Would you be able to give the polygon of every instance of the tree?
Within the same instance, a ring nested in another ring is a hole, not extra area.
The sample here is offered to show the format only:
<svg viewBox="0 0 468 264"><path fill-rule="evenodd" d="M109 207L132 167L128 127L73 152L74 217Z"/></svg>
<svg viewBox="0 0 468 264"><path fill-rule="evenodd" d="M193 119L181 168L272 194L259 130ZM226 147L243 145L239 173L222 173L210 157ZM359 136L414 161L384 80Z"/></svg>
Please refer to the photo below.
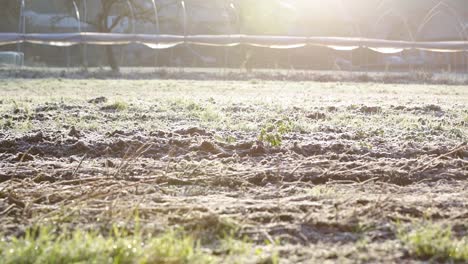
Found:
<svg viewBox="0 0 468 264"><path fill-rule="evenodd" d="M140 1L136 0L101 0L97 15L89 17L85 22L90 25L94 26L98 32L107 33L112 33L123 19L128 18L129 20L134 18L139 21L147 21L154 22L154 11L146 6ZM112 70L118 72L119 70L119 66L114 53L112 46L106 46L106 51L107 61ZM82 7L84 0L80 0L79 2ZM110 22L109 17L112 16L113 18Z"/></svg>
<svg viewBox="0 0 468 264"><path fill-rule="evenodd" d="M154 11L152 8L148 8L149 1L133 0L100 0L99 3L93 2L97 0L88 0L87 4L93 8L92 13L94 14L87 17L81 17L81 20L89 25L93 26L98 32L105 33L112 33L125 18L132 20L133 18L138 21L155 23ZM106 52L107 62L113 71L119 72L120 68L111 45L105 46ZM66 7L69 11L68 13L74 12L73 1L66 1ZM75 0L76 4L81 7L83 7L86 0ZM110 16L114 19L109 20ZM130 22L134 23L135 21Z"/></svg>

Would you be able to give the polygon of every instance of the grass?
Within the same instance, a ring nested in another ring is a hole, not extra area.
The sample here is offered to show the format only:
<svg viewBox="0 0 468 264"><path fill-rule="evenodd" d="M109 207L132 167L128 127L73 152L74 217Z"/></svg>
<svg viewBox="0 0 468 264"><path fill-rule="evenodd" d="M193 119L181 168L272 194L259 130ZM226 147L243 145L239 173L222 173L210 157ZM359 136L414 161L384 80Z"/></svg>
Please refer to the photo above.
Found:
<svg viewBox="0 0 468 264"><path fill-rule="evenodd" d="M129 107L128 103L127 103L123 101L116 101L114 102L103 107L102 106L102 110L109 110L120 111L124 111L128 109Z"/></svg>
<svg viewBox="0 0 468 264"><path fill-rule="evenodd" d="M259 260L269 259L274 263L278 262L276 253L271 253L248 242L243 240L239 240L229 236L219 240L218 249L202 248L200 242L193 237L182 232L172 231L156 236L143 236L139 234L128 235L120 230L114 229L108 237L96 232L78 230L71 232L64 231L60 232L47 227L28 229L24 237L16 238L3 238L0 242L0 261L5 264L22 263L108 263L118 264L123 263L172 263L176 264L189 263L238 263L235 261L254 254ZM223 259L213 253L220 250L228 253Z"/></svg>
<svg viewBox="0 0 468 264"><path fill-rule="evenodd" d="M68 233L58 234L47 228L41 228L28 231L24 238L13 238L9 241L4 239L1 243L0 258L3 263L104 263L209 263L213 262L213 258L207 254L203 253L191 237L180 235L174 232L169 232L163 235L157 237L145 239L137 235L129 236L125 236L115 233L109 237L105 237L96 233L79 230L74 232Z"/></svg>
<svg viewBox="0 0 468 264"><path fill-rule="evenodd" d="M411 254L419 258L426 260L449 262L451 261L464 262L468 261L468 242L467 237L460 239L456 238L452 235L451 228L436 224L427 223L417 225L408 231L400 230L399 235L400 239Z"/></svg>
<svg viewBox="0 0 468 264"><path fill-rule="evenodd" d="M260 134L262 129L268 130L266 122L272 123L287 116L293 132L320 132L325 127L334 127L348 131L367 131L371 129L390 137L400 135L402 131L413 137L435 136L446 135L453 140L467 140L466 111L462 106L467 95L463 86L444 87L440 86L370 84L297 82L296 83L264 81L260 83L207 81L197 82L197 87L193 90L193 81L176 81L168 80L146 81L114 80L95 80L83 82L71 80L47 80L20 80L0 82L3 97L0 106L0 115L4 115L0 122L1 128L27 132L42 126L61 129L64 125L101 132L130 126L140 130L155 129L170 129L180 124L196 123L204 128L220 130L235 130ZM391 106L419 106L419 101L441 106L443 115L429 111L393 110ZM363 114L360 110L362 106L379 106L382 110L372 114ZM89 104L88 100L105 95L109 103L102 105ZM264 136L275 145L280 144L274 132L265 131ZM72 107L82 111L73 115L62 116L64 111ZM59 119L36 120L38 114L55 117L64 116ZM325 113L325 118L308 118L311 113ZM56 109L36 111L46 105L52 105ZM460 120L452 124L443 123L448 116L453 120ZM334 112L326 112L327 108L334 108ZM145 122L134 122L141 119ZM56 87L60 87L59 93Z"/></svg>

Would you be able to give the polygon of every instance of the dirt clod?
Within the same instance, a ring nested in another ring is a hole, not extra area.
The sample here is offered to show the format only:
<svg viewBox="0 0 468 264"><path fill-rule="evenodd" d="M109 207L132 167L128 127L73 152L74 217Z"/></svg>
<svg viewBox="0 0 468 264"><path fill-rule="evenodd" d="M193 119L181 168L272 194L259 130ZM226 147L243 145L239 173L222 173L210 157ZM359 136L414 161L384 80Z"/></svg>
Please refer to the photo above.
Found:
<svg viewBox="0 0 468 264"><path fill-rule="evenodd" d="M108 99L105 97L96 97L98 98L94 98L88 101L88 103L95 104L100 104L108 102Z"/></svg>
<svg viewBox="0 0 468 264"><path fill-rule="evenodd" d="M360 112L362 113L369 114L374 114L378 113L382 111L382 108L377 106L363 106L360 108Z"/></svg>
<svg viewBox="0 0 468 264"><path fill-rule="evenodd" d="M43 133L42 132L38 132L38 133L28 136L24 139L30 143L38 143L43 141L44 139L45 138Z"/></svg>
<svg viewBox="0 0 468 264"><path fill-rule="evenodd" d="M327 109L328 112L334 112L338 111L338 108L334 106L328 106Z"/></svg>
<svg viewBox="0 0 468 264"><path fill-rule="evenodd" d="M75 126L72 126L68 134L68 135L72 137L79 138L82 136L81 132L76 129Z"/></svg>
<svg viewBox="0 0 468 264"><path fill-rule="evenodd" d="M424 106L424 110L429 111L439 112L443 110L442 109L441 107L442 106L432 104Z"/></svg>
<svg viewBox="0 0 468 264"><path fill-rule="evenodd" d="M326 114L324 113L319 112L315 112L315 113L308 114L307 117L308 118L314 120L319 120L324 119L326 118Z"/></svg>
<svg viewBox="0 0 468 264"><path fill-rule="evenodd" d="M18 153L14 159L13 160L13 161L18 162L25 162L34 161L35 159L33 155L26 153Z"/></svg>
<svg viewBox="0 0 468 264"><path fill-rule="evenodd" d="M252 156L259 156L263 155L267 153L267 151L265 147L263 142L259 141L257 141L251 146L249 154Z"/></svg>
<svg viewBox="0 0 468 264"><path fill-rule="evenodd" d="M223 152L220 147L215 144L215 143L209 141L205 141L197 148L201 151L202 151L214 154L218 154Z"/></svg>
<svg viewBox="0 0 468 264"><path fill-rule="evenodd" d="M184 129L180 129L175 131L176 134L184 135L197 136L195 135L204 136L209 136L212 134L201 128L196 127L192 127L190 128Z"/></svg>
<svg viewBox="0 0 468 264"><path fill-rule="evenodd" d="M86 143L82 141L79 141L72 145L71 145L69 149L71 153L78 154L82 153L83 154L91 151L91 149Z"/></svg>

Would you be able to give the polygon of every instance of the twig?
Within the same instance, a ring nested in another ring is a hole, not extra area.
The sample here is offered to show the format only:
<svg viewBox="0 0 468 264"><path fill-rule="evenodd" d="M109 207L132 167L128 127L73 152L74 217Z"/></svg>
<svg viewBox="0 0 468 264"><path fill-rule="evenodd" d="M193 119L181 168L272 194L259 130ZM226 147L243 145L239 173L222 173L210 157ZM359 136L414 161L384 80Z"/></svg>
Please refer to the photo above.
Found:
<svg viewBox="0 0 468 264"><path fill-rule="evenodd" d="M360 185L364 185L370 182L371 182L375 181L379 179L379 177L373 177L375 178L371 178L360 183Z"/></svg>
<svg viewBox="0 0 468 264"><path fill-rule="evenodd" d="M0 215L4 215L8 213L10 210L16 206L15 204L11 204L11 205L4 210L5 211L0 212Z"/></svg>
<svg viewBox="0 0 468 264"><path fill-rule="evenodd" d="M419 172L423 172L428 169L431 164L435 161L444 157L446 157L461 150L465 148L467 144L467 142L464 142L452 150L444 154L438 156L432 159L428 162L410 171L410 175L411 174L417 171L422 170Z"/></svg>
<svg viewBox="0 0 468 264"><path fill-rule="evenodd" d="M12 180L16 178L17 177L15 177L20 164L21 164L26 156L30 151L33 148L31 147L24 153L23 153L16 167L15 166L15 170L12 177L9 179Z"/></svg>
<svg viewBox="0 0 468 264"><path fill-rule="evenodd" d="M72 174L72 178L74 178L74 177L81 166L83 162L87 156L87 154L84 154L84 155L81 159L79 163L75 169Z"/></svg>
<svg viewBox="0 0 468 264"><path fill-rule="evenodd" d="M114 175L114 179L121 171L125 171L125 170L128 166L130 162L139 158L149 150L153 145L153 143L145 143L136 150L134 154L128 157L129 158L126 157L129 150L127 152L123 159L121 164L118 168Z"/></svg>

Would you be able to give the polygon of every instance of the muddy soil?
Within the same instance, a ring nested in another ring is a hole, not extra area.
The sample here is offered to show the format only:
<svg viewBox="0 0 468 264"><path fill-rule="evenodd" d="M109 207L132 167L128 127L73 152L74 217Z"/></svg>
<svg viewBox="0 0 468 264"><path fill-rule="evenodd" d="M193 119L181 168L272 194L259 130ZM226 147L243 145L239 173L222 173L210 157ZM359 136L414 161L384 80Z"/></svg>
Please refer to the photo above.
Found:
<svg viewBox="0 0 468 264"><path fill-rule="evenodd" d="M106 230L114 223L130 226L129 212L137 209L143 229L149 232L158 232L174 227L211 232L222 232L233 227L238 237L247 237L256 243L279 241L277 247L283 263L308 263L319 261L361 263L389 262L406 263L425 261L411 254L398 238L398 225L427 221L449 225L456 239L468 236L468 147L465 141L428 133L426 140L411 140L405 130L398 136L377 133L362 143L362 132L324 125L316 131L290 131L281 136L282 142L278 147L259 139L259 132L207 128L194 122L177 119L169 129L116 129L103 132L84 129L66 124L61 127L43 127L24 132L12 130L5 121L0 134L0 234L21 236L28 227L38 224L57 224L72 228ZM309 110L294 109L312 122L327 120L337 112L344 111L366 116L385 115L388 111L414 115L451 118L448 106L422 103L415 106L400 105L380 106L373 104L319 107ZM102 108L109 101L105 96L86 98L87 104L41 103L30 112L10 111L2 116L16 123L25 118L37 122L52 120L57 113L72 116L78 113L90 113ZM249 113L257 111L255 107L240 103L222 108L226 111ZM103 124L116 121L115 110L100 110L98 120ZM132 116L134 123L151 121L149 112Z"/></svg>
<svg viewBox="0 0 468 264"><path fill-rule="evenodd" d="M171 162L176 164L181 163L217 162L234 174L238 172L250 171L249 175L242 175L242 179L255 185L260 186L279 182L303 182L315 184L323 184L332 180L361 182L371 180L404 186L422 181L431 182L442 180L461 180L466 178L466 162L468 151L465 142L458 145L448 145L443 142L419 143L400 143L396 140L379 138L373 148L360 147L349 133L327 132L319 132L311 134L289 134L280 147L272 147L266 142L259 141L255 134L237 133L229 136L236 139L235 143L220 142L216 133L226 134L227 132L217 132L195 127L185 128L172 131L152 131L148 133L136 131L113 131L105 134L85 133L73 127L68 131L39 131L20 136L7 136L0 140L0 152L2 157L0 181L6 181L13 178L26 178L39 172L50 175L55 180L67 179L69 172L79 164L93 162L94 172L82 176L89 177L104 175L109 172L108 167L116 167L119 160L130 164L141 173L149 173ZM119 172L119 177L125 178L130 177L126 172ZM78 176L85 167L80 167L74 175Z"/></svg>
<svg viewBox="0 0 468 264"><path fill-rule="evenodd" d="M197 228L208 219L229 219L241 228L240 233L260 243L266 239L281 240L281 254L285 261L295 262L313 259L360 259L397 261L408 257L404 248L397 243L394 223L414 221L423 218L438 221L449 221L458 237L468 235L467 144L451 145L436 142L428 144L400 143L390 139L381 140L377 149L356 148L351 136L342 133L326 132L310 135L290 134L281 147L273 147L258 141L255 135L235 133L236 143L219 142L214 135L218 132L192 127L171 131L154 131L147 133L136 131L113 131L106 134L95 134L73 129L61 131L41 131L20 136L9 135L0 140L0 180L1 184L0 209L2 216L1 232L8 234L21 234L27 226L38 222L63 221L74 226L105 229L109 223L127 217L128 210L138 205L140 216L146 224L146 228L178 226ZM371 242L366 249L359 249L354 245L363 239ZM383 255L380 250L392 244L393 249ZM64 217L63 210L69 211Z"/></svg>

